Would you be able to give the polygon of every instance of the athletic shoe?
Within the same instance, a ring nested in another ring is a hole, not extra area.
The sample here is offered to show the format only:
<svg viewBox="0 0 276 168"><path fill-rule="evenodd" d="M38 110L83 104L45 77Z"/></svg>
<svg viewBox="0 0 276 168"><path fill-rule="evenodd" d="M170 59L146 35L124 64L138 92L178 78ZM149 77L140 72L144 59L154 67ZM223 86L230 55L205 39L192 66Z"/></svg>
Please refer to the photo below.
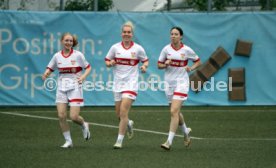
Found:
<svg viewBox="0 0 276 168"><path fill-rule="evenodd" d="M171 146L167 140L165 143L161 144L161 148L165 149L166 150L170 150Z"/></svg>
<svg viewBox="0 0 276 168"><path fill-rule="evenodd" d="M185 132L184 137L184 144L187 148L188 147L191 145L191 139L189 135L191 131L192 133L192 129L191 128L187 128L188 133L186 134Z"/></svg>
<svg viewBox="0 0 276 168"><path fill-rule="evenodd" d="M116 142L113 147L115 149L121 149L122 147L122 143Z"/></svg>
<svg viewBox="0 0 276 168"><path fill-rule="evenodd" d="M133 129L134 125L134 121L133 120L129 120L129 125L128 123L127 131L128 139L132 139L134 135L134 130Z"/></svg>
<svg viewBox="0 0 276 168"><path fill-rule="evenodd" d="M86 128L82 128L83 136L85 140L89 140L90 138L89 124L90 123L84 122L84 127Z"/></svg>
<svg viewBox="0 0 276 168"><path fill-rule="evenodd" d="M73 147L73 143L70 141L66 141L64 145L61 146L61 148L69 148Z"/></svg>

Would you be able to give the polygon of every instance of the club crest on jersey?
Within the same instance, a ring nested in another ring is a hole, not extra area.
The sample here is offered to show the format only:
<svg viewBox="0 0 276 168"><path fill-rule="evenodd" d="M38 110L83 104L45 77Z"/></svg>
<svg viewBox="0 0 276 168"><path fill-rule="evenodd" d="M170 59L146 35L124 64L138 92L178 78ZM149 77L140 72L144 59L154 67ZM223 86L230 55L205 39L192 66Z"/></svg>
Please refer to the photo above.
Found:
<svg viewBox="0 0 276 168"><path fill-rule="evenodd" d="M183 52L182 54L180 54L182 59L184 59L185 55Z"/></svg>
<svg viewBox="0 0 276 168"><path fill-rule="evenodd" d="M77 60L71 60L71 64L74 65L75 65L76 61Z"/></svg>
<svg viewBox="0 0 276 168"><path fill-rule="evenodd" d="M135 52L131 52L131 57L134 58L135 58L136 53Z"/></svg>

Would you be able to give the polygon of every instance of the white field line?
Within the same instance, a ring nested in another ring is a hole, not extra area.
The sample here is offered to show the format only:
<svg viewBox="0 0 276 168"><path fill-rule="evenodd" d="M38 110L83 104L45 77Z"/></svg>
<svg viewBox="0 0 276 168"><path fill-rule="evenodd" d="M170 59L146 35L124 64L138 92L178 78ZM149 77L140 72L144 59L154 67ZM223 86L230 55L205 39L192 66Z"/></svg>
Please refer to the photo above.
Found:
<svg viewBox="0 0 276 168"><path fill-rule="evenodd" d="M191 137L192 139L205 140L212 140L229 141L276 141L276 138L205 138L195 137ZM0 112L0 114L10 115L24 117L40 119L51 120L58 120L58 118L51 117L41 116L26 114L11 112ZM148 133L162 135L168 135L167 133L155 131L149 130L137 129L136 127L135 131ZM88 123L94 125L92 126L97 126L109 128L114 128L118 129L118 126L110 125L106 124L102 124L90 122ZM178 137L183 137L183 135L175 135ZM73 121L69 120L67 120L71 122Z"/></svg>
<svg viewBox="0 0 276 168"><path fill-rule="evenodd" d="M249 112L247 113L254 112L275 112L276 114L276 110L272 109L267 110L265 109L257 109L243 110L239 110L231 109L233 110L228 109L224 110L220 109L215 110L207 109L196 109L190 110L183 108L181 112L185 113L196 112L196 113L199 112L223 112L232 113ZM160 113L169 112L169 109L167 108L165 108L161 110L131 110L131 112L135 112L154 113ZM95 113L102 112L115 113L115 110L95 110L91 109L93 110L81 110L81 112L97 112ZM37 110L33 112L35 112L39 113L50 112L57 112L54 110ZM9 112L21 112L25 113L26 112L30 112L30 110L19 110L21 111L14 110ZM1 109L0 111L1 113ZM6 110L5 112L7 112Z"/></svg>

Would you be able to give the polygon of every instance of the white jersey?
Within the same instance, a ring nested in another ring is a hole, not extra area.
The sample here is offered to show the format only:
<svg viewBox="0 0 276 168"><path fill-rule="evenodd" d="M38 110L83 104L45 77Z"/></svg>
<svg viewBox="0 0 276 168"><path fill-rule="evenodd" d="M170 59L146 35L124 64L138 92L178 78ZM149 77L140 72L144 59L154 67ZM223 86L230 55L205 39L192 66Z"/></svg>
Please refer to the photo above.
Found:
<svg viewBox="0 0 276 168"><path fill-rule="evenodd" d="M148 61L148 60L147 56L143 47L133 42L131 42L131 46L129 48L125 48L122 42L118 42L111 47L107 54L105 58L106 61L115 60L116 64L113 69L114 80L113 89L114 92L133 91L138 91L138 82L139 70L138 65L140 61L144 62Z"/></svg>
<svg viewBox="0 0 276 168"><path fill-rule="evenodd" d="M165 69L165 81L169 83L171 85L176 85L178 81L179 82L189 82L189 78L188 74L184 68L188 64L188 60L192 60L192 61L196 62L200 60L198 56L191 48L187 46L182 44L181 48L180 49L176 49L170 44L169 44L165 46L161 52L158 62L161 63L165 63L166 60L171 60L171 64Z"/></svg>
<svg viewBox="0 0 276 168"><path fill-rule="evenodd" d="M84 55L80 52L76 50L71 49L70 53L68 56L64 56L63 51L60 51L55 54L49 63L47 67L49 70L53 71L57 68L59 72L58 83L58 89L64 91L71 90L75 88L77 84L77 78L81 76L82 72L81 74L82 69L86 69L86 68L90 67L90 65L85 59Z"/></svg>

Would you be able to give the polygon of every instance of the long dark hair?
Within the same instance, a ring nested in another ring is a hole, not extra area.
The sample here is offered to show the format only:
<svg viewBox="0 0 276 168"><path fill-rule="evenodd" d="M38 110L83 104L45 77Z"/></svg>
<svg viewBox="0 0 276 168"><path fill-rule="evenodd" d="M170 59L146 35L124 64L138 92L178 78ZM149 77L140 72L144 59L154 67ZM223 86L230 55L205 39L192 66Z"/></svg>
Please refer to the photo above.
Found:
<svg viewBox="0 0 276 168"><path fill-rule="evenodd" d="M180 27L176 26L175 26L171 28L170 32L174 29L178 30L181 36L183 36L183 31Z"/></svg>

